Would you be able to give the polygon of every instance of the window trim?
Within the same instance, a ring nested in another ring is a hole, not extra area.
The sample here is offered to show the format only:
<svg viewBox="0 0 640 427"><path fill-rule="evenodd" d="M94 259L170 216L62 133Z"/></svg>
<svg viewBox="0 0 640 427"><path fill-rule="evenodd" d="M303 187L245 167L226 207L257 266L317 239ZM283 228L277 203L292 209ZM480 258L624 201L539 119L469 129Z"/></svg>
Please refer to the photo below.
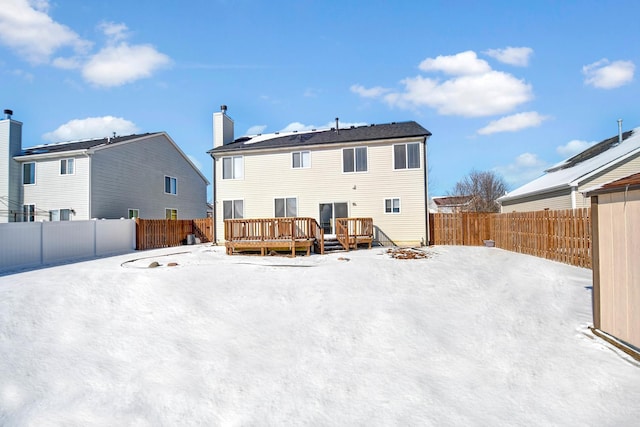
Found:
<svg viewBox="0 0 640 427"><path fill-rule="evenodd" d="M164 193L167 194L173 195L177 195L177 184L178 178L166 175L164 177ZM169 191L167 191L167 184L169 184ZM172 188L172 184L174 184L173 186Z"/></svg>
<svg viewBox="0 0 640 427"><path fill-rule="evenodd" d="M239 155L237 156L225 156L221 158L222 164L221 172L223 180L240 180L244 179L244 156ZM224 166L226 158L231 160L231 177L225 178L225 168ZM236 160L240 158L241 166L241 173L237 177L236 164Z"/></svg>
<svg viewBox="0 0 640 427"><path fill-rule="evenodd" d="M422 168L422 162L420 154L420 142L408 142L406 143L393 144L392 149L392 167L394 171L405 170L414 170ZM418 145L418 167L409 167L409 153L408 146L411 145ZM404 152L405 150L404 159L404 167L398 168L396 166L396 146L405 146Z"/></svg>
<svg viewBox="0 0 640 427"><path fill-rule="evenodd" d="M177 220L178 218L178 210L175 208L165 208L165 219L170 220ZM170 217L167 217L168 211L170 211ZM175 218L173 218L173 213L175 210Z"/></svg>
<svg viewBox="0 0 640 427"><path fill-rule="evenodd" d="M36 185L36 177L37 179L36 172L36 162L25 162L21 165L23 165L22 170L22 184L25 185ZM33 174L33 182L25 183L25 167L28 165L34 165L32 166Z"/></svg>
<svg viewBox="0 0 640 427"><path fill-rule="evenodd" d="M223 221L227 219L243 219L244 217L244 199L229 199L225 200L222 200L222 217ZM225 211L224 206L225 202L230 202L232 203L231 208L232 217L230 218L225 218ZM236 217L235 214L236 211L235 206L236 202L242 202L242 217Z"/></svg>
<svg viewBox="0 0 640 427"><path fill-rule="evenodd" d="M311 151L309 150L301 150L299 151L295 151L290 154L292 154L291 159L291 168L294 169L307 169L311 168ZM300 156L300 166L295 167L294 156L297 154L301 155ZM308 153L308 165L304 166L304 153Z"/></svg>
<svg viewBox="0 0 640 427"><path fill-rule="evenodd" d="M277 218L293 218L298 217L298 197L294 196L290 197L274 197L274 204L273 202L274 210L274 217ZM277 200L283 200L284 202L284 211L285 215L283 216L277 216L276 207L275 205ZM288 213L288 205L287 201L290 200L294 200L295 202L295 213L293 216L289 216Z"/></svg>
<svg viewBox="0 0 640 427"><path fill-rule="evenodd" d="M62 176L71 175L75 175L75 159L73 158L63 158L65 159L60 159L59 166L60 166L59 171L59 175ZM72 170L71 172L67 172L69 171L69 162L71 162L72 166L71 168ZM64 163L64 173L63 170L63 161Z"/></svg>
<svg viewBox="0 0 640 427"><path fill-rule="evenodd" d="M369 173L368 165L369 167L368 154L368 146L357 146L355 147L351 147L343 148L341 152L342 156L342 174L363 173ZM353 171L345 171L345 150L353 150ZM358 160L357 152L360 148L365 150L365 170L357 170L357 158Z"/></svg>
<svg viewBox="0 0 640 427"><path fill-rule="evenodd" d="M402 213L401 204L401 198L399 197L386 197L383 202L384 212L385 214L396 215L400 214ZM394 200L397 200L398 203L397 212L394 212ZM387 211L387 201L391 201L391 205L390 206L391 210Z"/></svg>

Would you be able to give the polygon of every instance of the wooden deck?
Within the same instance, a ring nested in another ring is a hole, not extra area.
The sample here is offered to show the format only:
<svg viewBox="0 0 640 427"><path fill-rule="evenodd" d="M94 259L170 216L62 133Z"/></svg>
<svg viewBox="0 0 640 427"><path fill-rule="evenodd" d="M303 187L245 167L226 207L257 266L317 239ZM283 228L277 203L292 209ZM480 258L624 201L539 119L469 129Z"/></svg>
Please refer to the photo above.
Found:
<svg viewBox="0 0 640 427"><path fill-rule="evenodd" d="M273 251L284 251L289 252L294 258L299 250L310 256L312 246L315 251L324 254L324 231L314 218L300 217L290 217L288 218L233 219L224 221L226 251L228 255L244 252L258 252L263 256ZM336 220L336 236L345 249L355 248L360 244L367 244L370 248L373 240L373 222L371 218L345 218Z"/></svg>

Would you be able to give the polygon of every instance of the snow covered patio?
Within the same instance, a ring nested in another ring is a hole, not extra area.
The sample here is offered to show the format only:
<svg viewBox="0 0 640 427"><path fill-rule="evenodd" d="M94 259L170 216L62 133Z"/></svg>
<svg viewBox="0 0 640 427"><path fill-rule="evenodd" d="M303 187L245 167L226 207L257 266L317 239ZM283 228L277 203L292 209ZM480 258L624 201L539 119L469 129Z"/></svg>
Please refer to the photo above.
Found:
<svg viewBox="0 0 640 427"><path fill-rule="evenodd" d="M444 246L425 249L432 255L426 259L397 260L380 248L299 258L226 256L224 247L201 245L148 251L0 277L0 426L304 425L630 425L640 419L640 365L628 356L591 335L591 271L493 248ZM155 260L161 266L147 268Z"/></svg>

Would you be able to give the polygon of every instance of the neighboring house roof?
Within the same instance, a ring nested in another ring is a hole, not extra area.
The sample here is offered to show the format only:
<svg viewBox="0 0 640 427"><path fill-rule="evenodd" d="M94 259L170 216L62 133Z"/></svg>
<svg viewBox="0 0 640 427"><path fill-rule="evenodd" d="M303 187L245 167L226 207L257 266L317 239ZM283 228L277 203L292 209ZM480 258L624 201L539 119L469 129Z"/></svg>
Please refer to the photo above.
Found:
<svg viewBox="0 0 640 427"><path fill-rule="evenodd" d="M230 143L208 151L209 154L225 153L239 151L294 147L318 145L344 143L384 139L414 137L426 137L432 135L429 131L414 121L394 122L387 124L370 125L346 128L319 130L304 132L288 132L284 134L277 133L273 134L241 137Z"/></svg>
<svg viewBox="0 0 640 427"><path fill-rule="evenodd" d="M461 196L449 196L433 197L433 200L437 207L441 208L444 207L460 207L465 206L470 204L474 197L471 195L465 195Z"/></svg>
<svg viewBox="0 0 640 427"><path fill-rule="evenodd" d="M610 192L614 191L618 191L622 189L640 189L640 173L636 173L626 177L619 179L591 188L586 191L587 195L588 196Z"/></svg>
<svg viewBox="0 0 640 427"><path fill-rule="evenodd" d="M43 157L56 157L78 152L88 152L115 147L121 145L139 140L157 136L164 135L167 139L175 148L178 152L193 168L202 178L209 185L208 180L189 158L171 138L166 132L157 132L155 133L134 134L126 136L118 136L96 139L43 144L22 149L21 155L14 157L15 160L22 161L26 161Z"/></svg>
<svg viewBox="0 0 640 427"><path fill-rule="evenodd" d="M587 179L605 169L615 165L631 156L640 152L640 127L624 133L622 142L618 144L618 136L606 139L576 155L548 169L544 175L512 191L497 200L503 202L524 197L538 195L557 190L578 186Z"/></svg>

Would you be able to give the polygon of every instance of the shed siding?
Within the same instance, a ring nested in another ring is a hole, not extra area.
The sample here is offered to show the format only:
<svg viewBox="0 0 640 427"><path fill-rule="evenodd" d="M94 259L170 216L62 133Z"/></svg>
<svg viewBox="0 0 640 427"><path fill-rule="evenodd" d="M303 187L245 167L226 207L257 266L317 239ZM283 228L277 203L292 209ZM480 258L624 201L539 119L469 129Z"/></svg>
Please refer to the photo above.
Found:
<svg viewBox="0 0 640 427"><path fill-rule="evenodd" d="M424 144L420 144L421 156L421 167L417 169L393 170L393 143L377 141L353 146L368 146L368 172L356 173L343 173L342 158L342 147L302 149L311 152L311 168L292 169L292 153L301 150L296 149L266 153L251 153L244 155L244 178L237 180L222 180L222 158L216 158L217 202L216 206L217 236L219 241L224 240L222 200L244 199L244 218L274 217L274 198L296 197L298 201L298 215L319 219L319 203L344 202L348 204L348 216L353 217L372 217L375 226L397 244L409 244L416 245L427 241L424 169ZM385 198L400 198L400 214L386 214L384 203ZM402 140L401 143L422 142L423 138Z"/></svg>
<svg viewBox="0 0 640 427"><path fill-rule="evenodd" d="M511 201L506 201L502 203L501 210L502 213L535 211L548 209L551 210L563 210L572 208L571 201L571 191L568 187L566 190L562 190L530 197L526 197ZM576 199L584 198L578 194Z"/></svg>
<svg viewBox="0 0 640 427"><path fill-rule="evenodd" d="M83 220L90 219L88 199L89 189L89 159L84 156L65 156L36 160L35 185L23 185L23 204L35 204L38 214L35 220L49 220L44 211L64 209L73 209L76 213L71 215L70 220ZM60 160L74 158L74 174L60 175Z"/></svg>
<svg viewBox="0 0 640 427"><path fill-rule="evenodd" d="M165 219L165 208L178 209L178 219L206 218L206 182L179 153L171 142L163 135L157 135L147 139L127 143L96 151L92 156L92 217L101 218L114 218L127 217L129 209L139 209L140 218L153 219ZM177 177L177 195L167 194L164 191L164 176Z"/></svg>
<svg viewBox="0 0 640 427"><path fill-rule="evenodd" d="M599 271L593 274L599 274L600 300L600 329L640 349L640 263L635 261L640 258L640 196L640 190L632 190L598 195Z"/></svg>

